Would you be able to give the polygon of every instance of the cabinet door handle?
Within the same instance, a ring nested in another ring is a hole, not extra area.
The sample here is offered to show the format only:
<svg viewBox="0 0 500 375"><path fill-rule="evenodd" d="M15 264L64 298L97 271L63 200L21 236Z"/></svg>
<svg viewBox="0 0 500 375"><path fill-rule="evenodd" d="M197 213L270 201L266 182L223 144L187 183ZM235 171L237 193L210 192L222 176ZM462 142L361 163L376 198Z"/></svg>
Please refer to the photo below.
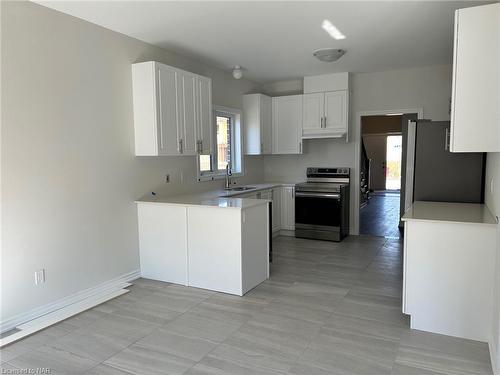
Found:
<svg viewBox="0 0 500 375"><path fill-rule="evenodd" d="M181 138L179 141L179 153L181 153L182 155L183 151L183 141Z"/></svg>
<svg viewBox="0 0 500 375"><path fill-rule="evenodd" d="M299 153L302 153L302 142L299 142Z"/></svg>
<svg viewBox="0 0 500 375"><path fill-rule="evenodd" d="M445 128L445 151L449 151L450 139L450 133L448 128Z"/></svg>
<svg viewBox="0 0 500 375"><path fill-rule="evenodd" d="M200 154L203 153L203 140L200 140Z"/></svg>

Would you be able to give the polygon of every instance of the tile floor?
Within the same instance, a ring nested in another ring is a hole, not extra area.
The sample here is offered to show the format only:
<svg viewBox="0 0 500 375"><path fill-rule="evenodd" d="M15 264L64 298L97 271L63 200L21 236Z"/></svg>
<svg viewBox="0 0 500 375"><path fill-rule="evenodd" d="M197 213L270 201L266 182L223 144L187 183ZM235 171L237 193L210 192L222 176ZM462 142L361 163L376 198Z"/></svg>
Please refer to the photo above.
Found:
<svg viewBox="0 0 500 375"><path fill-rule="evenodd" d="M383 192L373 192L369 201L369 203L360 210L360 233L365 235L382 236L398 238L400 234L398 227L400 218L400 194L397 192Z"/></svg>
<svg viewBox="0 0 500 375"><path fill-rule="evenodd" d="M275 239L275 260L271 270L271 278L241 298L208 291L142 279L136 281L130 292L11 345L1 350L1 368L4 374L9 370L32 368L52 368L52 374L187 374L191 375L218 374L374 375L492 374L487 344L410 330L408 318L401 314L401 243L397 240L360 236L347 238L341 244L283 237Z"/></svg>

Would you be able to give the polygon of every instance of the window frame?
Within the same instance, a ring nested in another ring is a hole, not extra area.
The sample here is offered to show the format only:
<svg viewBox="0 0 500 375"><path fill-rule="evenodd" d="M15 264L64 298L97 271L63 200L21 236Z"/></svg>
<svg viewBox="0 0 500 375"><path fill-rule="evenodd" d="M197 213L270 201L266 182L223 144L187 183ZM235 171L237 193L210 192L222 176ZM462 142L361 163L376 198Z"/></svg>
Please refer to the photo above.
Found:
<svg viewBox="0 0 500 375"><path fill-rule="evenodd" d="M211 149L211 161L212 171L208 171L204 172L200 171L200 155L196 155L197 171L197 181L200 182L217 180L226 178L226 170L213 170L217 163L217 124L216 119L218 115L224 115L232 118L231 125L231 153L232 177L239 177L244 176L243 134L242 113L240 109L214 105L212 109L212 137L213 143Z"/></svg>

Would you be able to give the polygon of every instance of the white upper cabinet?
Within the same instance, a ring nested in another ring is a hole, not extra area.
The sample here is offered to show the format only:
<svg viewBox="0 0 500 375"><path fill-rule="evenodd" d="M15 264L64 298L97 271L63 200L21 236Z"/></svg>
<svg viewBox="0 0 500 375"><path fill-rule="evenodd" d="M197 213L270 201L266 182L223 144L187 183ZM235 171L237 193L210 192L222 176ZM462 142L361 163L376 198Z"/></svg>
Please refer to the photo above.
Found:
<svg viewBox="0 0 500 375"><path fill-rule="evenodd" d="M271 97L261 94L249 94L243 96L243 109L245 133L245 153L251 155L272 154L272 101Z"/></svg>
<svg viewBox="0 0 500 375"><path fill-rule="evenodd" d="M303 127L302 138L319 138L342 137L347 133L348 94L347 90L336 91L323 93L312 93L303 95Z"/></svg>
<svg viewBox="0 0 500 375"><path fill-rule="evenodd" d="M273 154L302 154L302 132L303 104L302 95L291 95L291 96L272 97L272 113L273 117L272 126L272 134Z"/></svg>
<svg viewBox="0 0 500 375"><path fill-rule="evenodd" d="M314 76L304 77L303 114L303 125L302 138L335 138L347 136L348 130L349 90L349 73L336 73Z"/></svg>
<svg viewBox="0 0 500 375"><path fill-rule="evenodd" d="M199 153L209 153L212 147L212 114L211 79L204 77L156 62L145 62L132 65L133 98L134 114L135 146L135 154L139 156L180 155L195 155Z"/></svg>
<svg viewBox="0 0 500 375"><path fill-rule="evenodd" d="M309 94L303 94L303 133L315 132L322 128L324 119L324 93L313 93Z"/></svg>
<svg viewBox="0 0 500 375"><path fill-rule="evenodd" d="M455 31L453 77L450 148L452 152L500 152L500 3L486 5L457 10L455 14Z"/></svg>

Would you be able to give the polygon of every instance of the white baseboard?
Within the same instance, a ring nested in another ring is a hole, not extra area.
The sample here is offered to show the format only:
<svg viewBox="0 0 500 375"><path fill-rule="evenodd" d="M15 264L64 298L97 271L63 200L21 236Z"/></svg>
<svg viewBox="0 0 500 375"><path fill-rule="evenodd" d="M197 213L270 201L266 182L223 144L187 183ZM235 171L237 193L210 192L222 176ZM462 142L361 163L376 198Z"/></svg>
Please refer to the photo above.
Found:
<svg viewBox="0 0 500 375"><path fill-rule="evenodd" d="M139 269L132 272L128 273L107 281L91 288L80 291L58 300L17 315L15 316L0 322L0 333L3 333L24 324L56 311L91 298L97 296L109 294L130 285L129 282L139 278L141 274Z"/></svg>
<svg viewBox="0 0 500 375"><path fill-rule="evenodd" d="M293 230L282 229L279 231L279 235L284 236L294 237L295 235L295 231Z"/></svg>

